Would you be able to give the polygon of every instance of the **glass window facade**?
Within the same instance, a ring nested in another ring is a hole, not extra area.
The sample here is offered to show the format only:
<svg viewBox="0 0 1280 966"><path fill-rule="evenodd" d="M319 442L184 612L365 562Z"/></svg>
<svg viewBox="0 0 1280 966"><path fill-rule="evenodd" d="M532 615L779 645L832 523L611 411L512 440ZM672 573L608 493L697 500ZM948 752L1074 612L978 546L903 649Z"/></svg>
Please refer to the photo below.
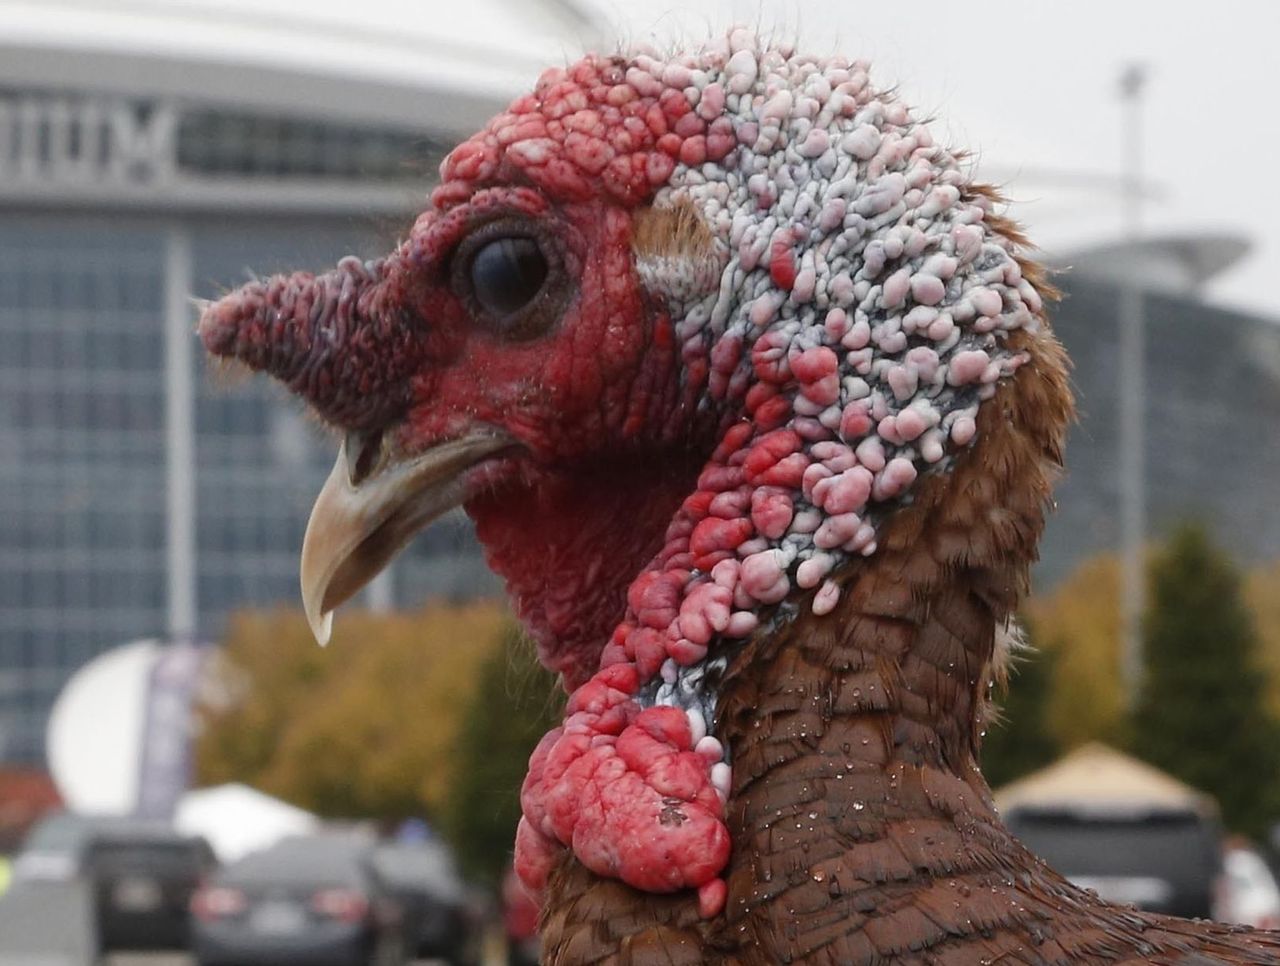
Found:
<svg viewBox="0 0 1280 966"><path fill-rule="evenodd" d="M345 253L369 256L385 252L396 239L382 219L326 215L322 190L314 212L226 216L166 211L163 217L136 213L136 196L118 212L0 206L0 647L0 761L41 761L48 710L71 672L96 655L128 640L165 634L167 621L165 299L166 243L175 227L191 240L194 296L212 299L257 273L331 266ZM298 552L310 506L334 458L336 443L297 402L267 381L207 364L197 344L193 350L196 522L195 577L199 636L216 639L231 609L297 603ZM179 116L172 150L179 170L228 183L271 179L348 184L403 183L437 164L443 144L422 132L371 129L191 108ZM96 164L109 166L109 131L89 101L67 98L68 110L23 92L0 91L6 132L0 139L0 181L59 174L49 132L69 123L69 154L88 151ZM392 599L409 605L434 596L462 597L495 590L464 517L457 513L424 537L397 563L390 578ZM149 117L146 105L134 105L125 118L142 130Z"/></svg>
<svg viewBox="0 0 1280 966"><path fill-rule="evenodd" d="M92 177L134 180L158 168L197 180L230 180L393 183L433 176L451 142L424 132L194 105L181 107L148 98L102 97L45 90L17 90L0 86L0 174L31 179Z"/></svg>
<svg viewBox="0 0 1280 966"><path fill-rule="evenodd" d="M422 134L206 109L185 112L178 127L178 169L204 175L267 178L313 178L354 180L382 179L393 180L433 175L449 145Z"/></svg>
<svg viewBox="0 0 1280 966"><path fill-rule="evenodd" d="M160 241L156 233L99 223L6 217L0 224L0 406L5 457L0 463L0 737L6 757L32 757L42 744L43 714L67 673L111 643L157 631L164 606L164 515L162 347L157 336L162 265Z"/></svg>

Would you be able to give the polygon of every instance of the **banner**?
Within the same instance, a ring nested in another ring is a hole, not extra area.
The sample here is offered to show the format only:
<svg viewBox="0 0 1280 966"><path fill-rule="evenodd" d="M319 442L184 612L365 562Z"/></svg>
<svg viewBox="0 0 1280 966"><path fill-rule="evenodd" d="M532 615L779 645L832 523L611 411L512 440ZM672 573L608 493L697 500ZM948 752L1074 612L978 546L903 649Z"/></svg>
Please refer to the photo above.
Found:
<svg viewBox="0 0 1280 966"><path fill-rule="evenodd" d="M178 800L190 785L193 763L192 757L193 725L192 705L207 649L190 643L168 645L161 648L152 667L146 693L141 746L136 815L143 818L171 819Z"/></svg>

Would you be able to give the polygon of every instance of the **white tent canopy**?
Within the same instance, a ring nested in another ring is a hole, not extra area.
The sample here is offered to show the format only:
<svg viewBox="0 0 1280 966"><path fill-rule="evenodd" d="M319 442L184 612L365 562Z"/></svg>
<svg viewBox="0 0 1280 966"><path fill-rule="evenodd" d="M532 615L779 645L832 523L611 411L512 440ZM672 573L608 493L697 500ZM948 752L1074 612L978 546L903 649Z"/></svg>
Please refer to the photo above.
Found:
<svg viewBox="0 0 1280 966"><path fill-rule="evenodd" d="M180 801L175 814L175 825L181 832L203 836L208 841L220 860L225 863L232 862L252 852L268 847L286 836L313 833L320 828L320 820L311 813L243 784L231 783L186 793Z"/></svg>
<svg viewBox="0 0 1280 966"><path fill-rule="evenodd" d="M1015 809L1061 808L1082 811L1111 813L1138 810L1171 810L1215 814L1217 808L1212 798L1152 766L1100 743L1089 743L1074 750L1054 763L996 790L993 797L1001 812L1007 813Z"/></svg>

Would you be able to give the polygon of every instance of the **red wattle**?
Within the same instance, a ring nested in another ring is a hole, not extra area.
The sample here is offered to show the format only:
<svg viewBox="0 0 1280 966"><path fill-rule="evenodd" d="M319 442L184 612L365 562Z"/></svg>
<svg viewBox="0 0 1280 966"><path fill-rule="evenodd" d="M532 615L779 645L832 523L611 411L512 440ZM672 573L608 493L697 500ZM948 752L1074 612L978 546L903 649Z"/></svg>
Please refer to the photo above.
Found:
<svg viewBox="0 0 1280 966"><path fill-rule="evenodd" d="M716 903L718 874L728 860L731 839L723 822L723 804L711 782L707 758L695 753L688 718L678 707L640 708L630 695L613 685L626 683L630 667L617 664L601 672L574 694L565 724L544 737L533 754L522 794L524 815L516 846L516 870L528 887L540 890L555 855L555 844L570 846L581 863L597 874L615 877L638 889L657 893L712 886L699 904L718 913L724 899Z"/></svg>

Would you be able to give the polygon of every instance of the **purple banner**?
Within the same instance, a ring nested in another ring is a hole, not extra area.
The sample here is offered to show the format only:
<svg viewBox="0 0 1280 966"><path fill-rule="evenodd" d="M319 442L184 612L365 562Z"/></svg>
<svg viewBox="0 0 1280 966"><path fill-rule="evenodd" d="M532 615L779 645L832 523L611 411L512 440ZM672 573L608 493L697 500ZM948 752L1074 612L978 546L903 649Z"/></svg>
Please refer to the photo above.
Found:
<svg viewBox="0 0 1280 966"><path fill-rule="evenodd" d="M143 818L170 819L179 799L189 786L192 772L193 701L207 649L195 644L169 644L161 649L152 667L147 691L142 740L136 815Z"/></svg>

